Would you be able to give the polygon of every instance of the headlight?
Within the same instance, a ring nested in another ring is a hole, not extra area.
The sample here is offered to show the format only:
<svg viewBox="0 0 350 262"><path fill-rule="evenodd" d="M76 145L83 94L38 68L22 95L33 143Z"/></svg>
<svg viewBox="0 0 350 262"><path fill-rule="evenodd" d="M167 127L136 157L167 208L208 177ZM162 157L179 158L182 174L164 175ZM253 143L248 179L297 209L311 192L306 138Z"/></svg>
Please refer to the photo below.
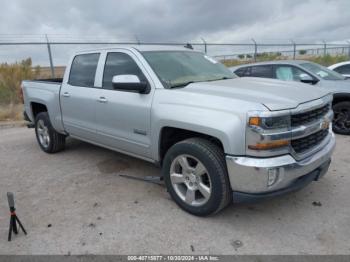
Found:
<svg viewBox="0 0 350 262"><path fill-rule="evenodd" d="M268 112L249 112L248 117L246 140L247 154L251 155L260 156L266 156L282 154L288 153L291 137L281 136L278 135L289 131L291 127L291 118L289 112L284 112L284 115Z"/></svg>
<svg viewBox="0 0 350 262"><path fill-rule="evenodd" d="M290 116L277 116L275 117L250 117L249 120L249 125L253 127L260 127L263 129L275 129L288 128L290 125Z"/></svg>

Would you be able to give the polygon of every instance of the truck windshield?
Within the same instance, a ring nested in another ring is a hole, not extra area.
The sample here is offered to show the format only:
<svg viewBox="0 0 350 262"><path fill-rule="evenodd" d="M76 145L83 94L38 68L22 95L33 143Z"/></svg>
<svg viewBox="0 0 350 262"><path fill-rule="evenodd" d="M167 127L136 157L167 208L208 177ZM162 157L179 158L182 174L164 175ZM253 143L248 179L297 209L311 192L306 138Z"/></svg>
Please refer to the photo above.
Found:
<svg viewBox="0 0 350 262"><path fill-rule="evenodd" d="M332 71L327 68L317 64L313 63L305 63L301 64L301 67L305 68L305 69L310 71L315 74L321 78L325 80L344 80L345 78L345 77L338 73L334 71Z"/></svg>
<svg viewBox="0 0 350 262"><path fill-rule="evenodd" d="M222 64L210 57L199 52L187 51L146 51L142 53L145 58L160 79L167 88L182 87L195 82L211 81L235 78L236 76L232 73Z"/></svg>

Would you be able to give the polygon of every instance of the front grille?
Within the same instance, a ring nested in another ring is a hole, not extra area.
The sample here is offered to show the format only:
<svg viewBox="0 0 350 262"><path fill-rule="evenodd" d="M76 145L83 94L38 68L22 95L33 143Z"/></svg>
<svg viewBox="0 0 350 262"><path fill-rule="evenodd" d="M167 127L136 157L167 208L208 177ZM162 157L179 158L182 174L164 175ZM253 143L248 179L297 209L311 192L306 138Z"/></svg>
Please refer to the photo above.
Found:
<svg viewBox="0 0 350 262"><path fill-rule="evenodd" d="M310 135L309 136L294 140L291 141L291 144L293 148L296 153L302 153L312 148L320 143L325 139L329 132L328 129L324 129Z"/></svg>
<svg viewBox="0 0 350 262"><path fill-rule="evenodd" d="M323 117L330 109L330 105L328 104L322 107L302 113L296 114L291 116L291 126L293 127L307 124L319 119Z"/></svg>

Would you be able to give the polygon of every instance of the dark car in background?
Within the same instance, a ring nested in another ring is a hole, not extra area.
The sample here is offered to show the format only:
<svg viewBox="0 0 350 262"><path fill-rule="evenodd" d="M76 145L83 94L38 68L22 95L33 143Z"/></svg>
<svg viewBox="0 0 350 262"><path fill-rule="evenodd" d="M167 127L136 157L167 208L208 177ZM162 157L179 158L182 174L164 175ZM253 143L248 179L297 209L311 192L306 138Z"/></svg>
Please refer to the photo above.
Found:
<svg viewBox="0 0 350 262"><path fill-rule="evenodd" d="M342 75L323 66L312 62L301 60L283 60L279 61L263 62L230 67L231 71L240 77L254 77L269 78L287 81L294 81L301 82L315 86L315 88L322 88L326 89L333 94L333 110L335 116L333 122L333 129L336 133L350 135L350 80L348 80ZM304 90L300 90L301 93Z"/></svg>

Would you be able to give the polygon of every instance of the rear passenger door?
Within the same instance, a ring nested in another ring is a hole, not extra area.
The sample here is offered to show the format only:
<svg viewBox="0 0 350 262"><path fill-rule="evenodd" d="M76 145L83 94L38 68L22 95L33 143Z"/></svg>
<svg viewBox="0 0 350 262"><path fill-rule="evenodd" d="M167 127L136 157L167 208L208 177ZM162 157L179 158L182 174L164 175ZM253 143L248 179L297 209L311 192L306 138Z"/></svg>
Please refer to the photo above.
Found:
<svg viewBox="0 0 350 262"><path fill-rule="evenodd" d="M122 75L136 75L142 81L144 81L151 85L151 78L147 77L147 73L136 55L126 49L122 51L108 52L103 55L106 56L102 79L101 102L97 103L96 116L98 127L97 131L98 135L99 143L116 149L120 151L125 151L143 157L150 157L151 119L151 106L154 88L150 88L150 93L144 94L122 90L116 90L113 88L112 81L113 76Z"/></svg>
<svg viewBox="0 0 350 262"><path fill-rule="evenodd" d="M99 61L100 53L89 53L75 56L72 62L68 79L64 79L61 89L60 98L63 122L65 130L71 135L87 140L95 140L96 134L96 102L101 91L99 88L95 88L95 77L97 66Z"/></svg>

